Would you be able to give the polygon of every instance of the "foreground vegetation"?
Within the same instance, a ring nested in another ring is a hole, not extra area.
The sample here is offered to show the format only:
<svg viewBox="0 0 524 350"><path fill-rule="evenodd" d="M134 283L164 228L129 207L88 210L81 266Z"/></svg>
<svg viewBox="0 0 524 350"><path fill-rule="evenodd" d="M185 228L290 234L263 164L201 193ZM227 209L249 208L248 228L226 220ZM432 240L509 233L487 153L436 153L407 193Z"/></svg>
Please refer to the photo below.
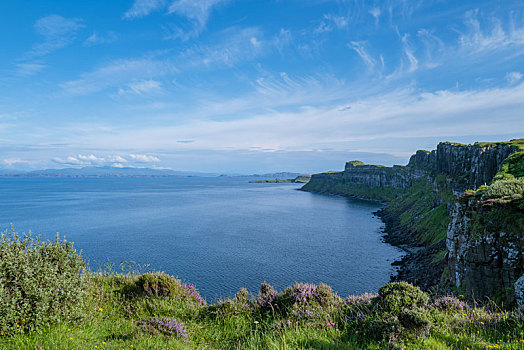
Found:
<svg viewBox="0 0 524 350"><path fill-rule="evenodd" d="M524 349L524 316L521 312L501 310L494 305L472 307L454 297L433 298L416 287L404 282L389 283L381 288L378 293L340 298L326 285L296 284L279 292L264 282L258 295L250 296L244 288L233 298L208 305L192 284L184 284L165 273L91 273L86 271L81 259L70 243L57 239L53 242L43 242L7 231L0 240L0 348L5 349L372 349L402 348L417 349Z"/></svg>

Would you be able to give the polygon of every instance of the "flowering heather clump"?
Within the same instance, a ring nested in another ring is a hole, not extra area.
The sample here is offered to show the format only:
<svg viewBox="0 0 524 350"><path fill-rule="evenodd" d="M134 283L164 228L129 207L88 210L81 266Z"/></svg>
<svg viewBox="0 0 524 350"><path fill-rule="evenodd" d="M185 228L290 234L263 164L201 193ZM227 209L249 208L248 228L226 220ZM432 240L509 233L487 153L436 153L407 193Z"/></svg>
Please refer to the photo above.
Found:
<svg viewBox="0 0 524 350"><path fill-rule="evenodd" d="M317 292L317 286L313 284L307 283L302 284L295 284L289 291L289 295L291 298L292 303L299 303L306 302L311 300L315 300L318 295Z"/></svg>
<svg viewBox="0 0 524 350"><path fill-rule="evenodd" d="M462 311L468 307L466 303L462 301L457 298L449 296L445 296L435 300L433 304L435 307L441 310L450 311L452 310L457 311Z"/></svg>
<svg viewBox="0 0 524 350"><path fill-rule="evenodd" d="M368 305L370 304L372 299L377 297L379 295L377 294L369 293L365 293L361 295L356 295L348 296L344 301L346 305L355 306Z"/></svg>
<svg viewBox="0 0 524 350"><path fill-rule="evenodd" d="M287 302L291 304L315 303L323 306L327 306L332 305L338 302L337 296L334 294L332 288L324 284L315 285L308 283L299 283L287 288L284 292L283 299Z"/></svg>
<svg viewBox="0 0 524 350"><path fill-rule="evenodd" d="M168 318L152 318L142 323L141 324L142 329L147 332L152 334L161 333L168 335L173 335L179 338L183 338L186 342L189 337L185 324L174 319Z"/></svg>
<svg viewBox="0 0 524 350"><path fill-rule="evenodd" d="M261 284L260 292L256 298L255 303L259 308L263 310L274 309L275 302L278 296L278 292L269 284L265 282Z"/></svg>
<svg viewBox="0 0 524 350"><path fill-rule="evenodd" d="M190 284L185 283L180 286L181 289L186 291L196 302L202 305L205 305L206 302L205 301L201 296L194 285L190 283Z"/></svg>

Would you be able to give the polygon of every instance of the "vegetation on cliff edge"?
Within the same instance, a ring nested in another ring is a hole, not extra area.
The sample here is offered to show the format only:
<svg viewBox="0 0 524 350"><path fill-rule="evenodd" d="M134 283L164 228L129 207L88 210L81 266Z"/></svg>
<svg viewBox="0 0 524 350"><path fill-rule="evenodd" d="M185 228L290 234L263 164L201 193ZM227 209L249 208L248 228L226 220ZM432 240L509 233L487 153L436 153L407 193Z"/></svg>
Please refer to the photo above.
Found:
<svg viewBox="0 0 524 350"><path fill-rule="evenodd" d="M61 269L49 280L29 266L17 265L19 279L6 279L11 270L7 263L1 266L0 292L1 300L14 306L4 316L9 320L1 325L0 348L7 349L268 349L387 349L396 348L419 349L483 349L492 348L521 349L524 341L524 315L519 312L509 312L488 307L472 307L454 297L433 298L416 287L404 282L392 282L379 289L378 293L340 298L329 286L322 284L297 283L280 292L263 282L259 294L253 297L243 288L232 298L208 305L194 286L163 273L88 273L84 271L78 255L66 241L40 243L29 237L20 238L14 231L10 240L4 240L1 248L5 250L18 249L19 256L10 258L16 265L34 255L51 257L40 261L43 270L52 270L56 261L51 258L58 252L67 252L65 260L63 254L55 255L74 269ZM30 297L65 288L61 281L69 281L68 294L82 296L82 303L73 298L62 299L60 308L51 307L55 299ZM42 312L38 318L30 309L24 307L26 299L37 302ZM82 311L83 317L64 316L64 310ZM25 249L20 249L19 242L26 242ZM49 321L44 323L39 320L43 318Z"/></svg>

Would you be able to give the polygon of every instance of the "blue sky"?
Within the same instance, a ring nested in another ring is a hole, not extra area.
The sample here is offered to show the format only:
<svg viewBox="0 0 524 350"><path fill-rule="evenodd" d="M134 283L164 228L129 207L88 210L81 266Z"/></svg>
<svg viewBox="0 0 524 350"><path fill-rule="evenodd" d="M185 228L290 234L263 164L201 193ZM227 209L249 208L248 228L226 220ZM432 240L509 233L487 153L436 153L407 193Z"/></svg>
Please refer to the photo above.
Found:
<svg viewBox="0 0 524 350"><path fill-rule="evenodd" d="M524 137L524 5L523 1L370 0L334 1L310 0L178 0L36 1L1 1L0 6L0 169L31 169L111 165L215 172L254 173L280 170L310 172L343 168L344 162L354 159L383 164L405 164L415 149L433 149L439 141L493 141Z"/></svg>

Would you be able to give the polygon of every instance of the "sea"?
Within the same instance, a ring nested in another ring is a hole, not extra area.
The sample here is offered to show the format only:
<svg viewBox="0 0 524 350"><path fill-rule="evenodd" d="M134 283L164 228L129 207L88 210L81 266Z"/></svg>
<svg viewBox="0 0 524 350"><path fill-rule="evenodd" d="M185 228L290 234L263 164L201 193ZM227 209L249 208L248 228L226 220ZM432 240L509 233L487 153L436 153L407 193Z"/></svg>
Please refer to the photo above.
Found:
<svg viewBox="0 0 524 350"><path fill-rule="evenodd" d="M375 291L389 280L395 269L391 264L402 257L403 251L383 241L383 222L374 214L383 204L371 201L299 191L302 184L286 183L249 183L250 177L187 177L78 177L1 177L0 182L0 229L40 235L42 239L54 239L58 233L60 237L73 242L92 271L134 272L163 271L179 278L182 282L193 283L209 302L231 297L243 286L256 295L262 282L266 282L281 290L296 282L327 283L342 297Z"/></svg>

